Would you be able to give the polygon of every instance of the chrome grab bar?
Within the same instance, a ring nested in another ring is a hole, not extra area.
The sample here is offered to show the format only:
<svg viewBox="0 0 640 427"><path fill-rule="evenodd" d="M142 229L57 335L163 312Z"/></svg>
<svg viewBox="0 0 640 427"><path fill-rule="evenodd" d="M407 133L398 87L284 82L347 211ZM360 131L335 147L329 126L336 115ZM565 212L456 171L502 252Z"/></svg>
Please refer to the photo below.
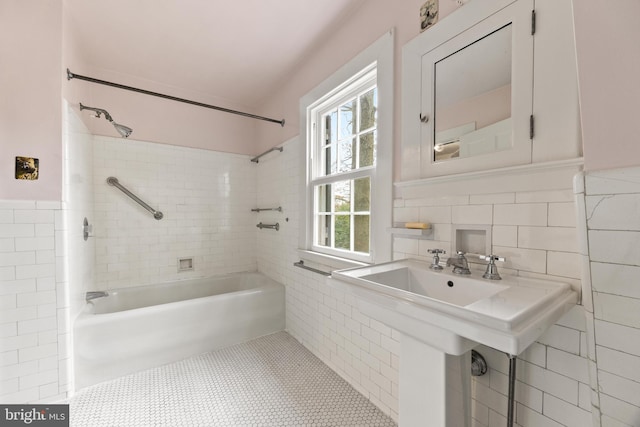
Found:
<svg viewBox="0 0 640 427"><path fill-rule="evenodd" d="M163 217L163 213L154 209L126 188L120 184L117 178L113 177L108 177L106 181L109 185L114 186L120 190L152 214L156 220L161 220Z"/></svg>
<svg viewBox="0 0 640 427"><path fill-rule="evenodd" d="M301 260L293 263L294 266L308 270L313 272L319 274L326 276L331 276L331 273L311 267L304 265L304 262L305 261Z"/></svg>
<svg viewBox="0 0 640 427"><path fill-rule="evenodd" d="M261 221L260 223L255 226L261 229L265 228L270 229L274 229L277 231L279 231L280 225L279 227L279 223L273 224L263 224Z"/></svg>
<svg viewBox="0 0 640 427"><path fill-rule="evenodd" d="M282 206L275 208L257 208L251 209L252 212L271 211L275 211L282 212Z"/></svg>
<svg viewBox="0 0 640 427"><path fill-rule="evenodd" d="M259 158L273 151L277 151L276 150L281 152L283 151L283 147L274 147L257 156L251 159L251 162L259 163Z"/></svg>

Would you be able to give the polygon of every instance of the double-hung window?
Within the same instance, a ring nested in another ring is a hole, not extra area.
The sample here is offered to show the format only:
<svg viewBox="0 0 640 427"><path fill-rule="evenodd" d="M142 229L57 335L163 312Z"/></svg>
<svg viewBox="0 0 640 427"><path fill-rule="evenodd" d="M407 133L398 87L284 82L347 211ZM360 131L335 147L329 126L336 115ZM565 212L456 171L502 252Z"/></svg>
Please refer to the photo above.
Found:
<svg viewBox="0 0 640 427"><path fill-rule="evenodd" d="M391 257L391 239L387 229L391 226L392 205L393 32L390 31L350 61L301 99L301 112L303 116L301 132L307 139L305 192L301 239L301 257L334 268L343 268L351 261L368 263L389 261Z"/></svg>
<svg viewBox="0 0 640 427"><path fill-rule="evenodd" d="M377 127L377 108L378 101L375 68L364 73L317 106L311 112L312 128L311 143L312 155L310 188L313 199L313 250L356 260L367 261L371 260L371 210L372 180L376 165Z"/></svg>

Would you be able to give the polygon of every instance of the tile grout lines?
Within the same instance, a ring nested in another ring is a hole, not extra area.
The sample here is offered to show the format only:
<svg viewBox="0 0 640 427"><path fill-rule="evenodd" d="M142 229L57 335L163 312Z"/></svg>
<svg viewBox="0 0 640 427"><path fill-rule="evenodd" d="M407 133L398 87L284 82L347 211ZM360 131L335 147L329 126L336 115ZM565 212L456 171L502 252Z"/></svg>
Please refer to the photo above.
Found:
<svg viewBox="0 0 640 427"><path fill-rule="evenodd" d="M123 377L81 390L71 400L71 425L75 427L132 426L297 426L376 427L397 426L394 422L286 332L280 332L242 344L200 355L178 362Z"/></svg>

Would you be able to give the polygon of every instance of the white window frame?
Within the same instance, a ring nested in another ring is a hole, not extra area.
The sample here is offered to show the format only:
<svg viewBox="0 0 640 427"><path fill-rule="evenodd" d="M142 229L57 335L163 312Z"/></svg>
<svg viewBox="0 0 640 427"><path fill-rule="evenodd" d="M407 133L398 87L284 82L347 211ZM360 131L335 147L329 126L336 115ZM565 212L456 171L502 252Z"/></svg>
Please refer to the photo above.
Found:
<svg viewBox="0 0 640 427"><path fill-rule="evenodd" d="M394 65L393 61L394 35L392 29L351 60L300 100L300 135L305 138L306 149L301 151L304 158L300 160L306 165L306 172L301 191L300 252L301 258L325 265L331 269L348 267L365 263L377 263L390 261L392 257L392 243L389 229L392 225L393 155L393 103L394 82L393 77ZM314 111L372 70L375 70L378 101L376 161L375 168L366 168L354 170L355 174L370 173L371 179L370 234L370 249L368 257L353 252L328 250L314 246L314 187L319 181L312 183L313 162L318 158L313 152L312 141L314 129Z"/></svg>
<svg viewBox="0 0 640 427"><path fill-rule="evenodd" d="M323 141L325 128L323 118L327 112L338 109L343 103L352 98L358 99L359 96L377 86L376 69L375 62L357 74L351 79L335 91L311 106L308 111L308 125L311 130L308 142L310 155L310 179L308 191L313 192L313 229L311 251L347 258L362 262L372 262L371 249L371 206L367 212L370 218L369 227L369 254L333 247L333 241L330 246L320 245L316 242L317 226L316 222L320 214L317 204L316 186L329 185L336 183L364 178L370 178L370 201L375 193L374 176L376 165L353 169L348 171L323 174L323 163L327 162L324 157L326 146ZM335 227L333 219L343 215L354 216L353 207L355 200L354 187L351 187L351 212L347 214L339 214L333 211L333 202L331 212L327 213L331 220L331 241L335 236ZM360 132L355 123L353 136L357 139ZM350 243L353 243L354 228L351 227ZM352 154L357 156L357 151ZM339 149L336 153L339 157Z"/></svg>

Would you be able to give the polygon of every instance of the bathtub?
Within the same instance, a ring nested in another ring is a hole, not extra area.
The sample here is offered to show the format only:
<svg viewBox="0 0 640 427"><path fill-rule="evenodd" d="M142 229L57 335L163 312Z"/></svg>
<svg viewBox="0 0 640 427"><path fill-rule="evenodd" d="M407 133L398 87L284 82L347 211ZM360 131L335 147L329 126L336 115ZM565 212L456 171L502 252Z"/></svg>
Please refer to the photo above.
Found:
<svg viewBox="0 0 640 427"><path fill-rule="evenodd" d="M79 389L128 374L180 360L195 355L240 343L265 335L283 330L285 326L284 286L258 273L242 273L212 278L188 280L108 291L109 296L89 301L74 322L74 362L75 388Z"/></svg>

